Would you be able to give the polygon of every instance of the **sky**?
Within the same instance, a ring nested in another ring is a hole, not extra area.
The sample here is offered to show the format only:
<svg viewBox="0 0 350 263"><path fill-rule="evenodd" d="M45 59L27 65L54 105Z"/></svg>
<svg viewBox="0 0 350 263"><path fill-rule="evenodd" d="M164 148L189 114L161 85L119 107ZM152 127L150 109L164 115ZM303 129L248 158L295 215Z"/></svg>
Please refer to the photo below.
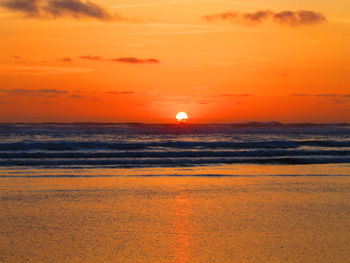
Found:
<svg viewBox="0 0 350 263"><path fill-rule="evenodd" d="M176 122L175 116L178 111L186 111L191 123L222 123L258 121L305 122L350 122L350 1L346 0L292 0L66 0L0 0L0 122L73 122L78 121L163 123Z"/></svg>

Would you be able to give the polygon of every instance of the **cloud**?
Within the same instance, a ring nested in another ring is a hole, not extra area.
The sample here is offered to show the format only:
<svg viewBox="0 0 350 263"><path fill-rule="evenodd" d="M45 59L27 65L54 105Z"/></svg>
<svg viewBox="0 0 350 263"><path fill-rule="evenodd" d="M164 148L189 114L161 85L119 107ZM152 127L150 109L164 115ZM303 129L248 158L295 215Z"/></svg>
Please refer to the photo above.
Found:
<svg viewBox="0 0 350 263"><path fill-rule="evenodd" d="M15 11L23 13L29 17L48 18L57 18L65 16L76 18L91 18L106 21L128 21L128 19L124 18L117 14L113 15L101 6L91 1L83 0L2 0L0 2L0 6L11 11Z"/></svg>
<svg viewBox="0 0 350 263"><path fill-rule="evenodd" d="M0 65L0 74L21 74L26 75L41 76L57 74L65 74L84 73L92 71L93 70L89 68L67 67L58 67L44 66L40 66L10 65Z"/></svg>
<svg viewBox="0 0 350 263"><path fill-rule="evenodd" d="M103 59L99 56L95 56L85 55L86 56L81 56L78 58L85 60L101 60Z"/></svg>
<svg viewBox="0 0 350 263"><path fill-rule="evenodd" d="M350 94L341 94L331 93L315 94L299 93L295 93L290 95L293 95L291 96L304 97L314 97L325 98L342 99L350 99Z"/></svg>
<svg viewBox="0 0 350 263"><path fill-rule="evenodd" d="M261 22L265 19L269 17L273 13L270 11L255 11L257 12L250 13L246 13L242 14L243 18L248 21L256 23L260 23Z"/></svg>
<svg viewBox="0 0 350 263"><path fill-rule="evenodd" d="M134 2L123 4L119 4L111 6L111 7L124 8L130 8L144 6L150 6L165 5L169 5L183 3L188 3L188 0L172 0L166 1L162 0L164 1L147 2L137 3L132 3Z"/></svg>
<svg viewBox="0 0 350 263"><path fill-rule="evenodd" d="M99 101L101 100L97 97L93 96L87 96L75 94L72 94L68 96L68 98L73 99L83 100L97 102L95 101Z"/></svg>
<svg viewBox="0 0 350 263"><path fill-rule="evenodd" d="M9 93L31 93L48 94L63 94L68 92L64 90L52 89L0 89L0 92Z"/></svg>
<svg viewBox="0 0 350 263"><path fill-rule="evenodd" d="M305 10L300 10L295 12L289 11L284 11L277 13L274 14L273 19L277 22L281 24L285 24L293 26L306 25L311 25L321 23L325 21L326 19L325 15L322 14L317 12Z"/></svg>
<svg viewBox="0 0 350 263"><path fill-rule="evenodd" d="M0 2L0 6L9 10L13 11L17 11L22 12L29 16L38 16L40 12L39 7L39 1L35 0L5 0L7 1L2 1Z"/></svg>
<svg viewBox="0 0 350 263"><path fill-rule="evenodd" d="M169 95L165 96L165 101L163 95L158 102L156 100L156 103L165 104L179 104L177 105L186 104L194 104L205 105L212 104L233 103L233 98L237 101L245 101L249 98L255 95L251 94L213 94L211 95L199 95L195 96L185 95Z"/></svg>
<svg viewBox="0 0 350 263"><path fill-rule="evenodd" d="M47 5L42 8L48 13L56 17L65 16L66 15L79 18L80 17L88 17L103 20L112 20L112 16L102 7L90 1L72 0L48 0Z"/></svg>
<svg viewBox="0 0 350 263"><path fill-rule="evenodd" d="M314 96L323 97L339 97L346 98L350 98L350 94L335 94L329 93L327 94L317 94Z"/></svg>
<svg viewBox="0 0 350 263"><path fill-rule="evenodd" d="M40 89L36 90L33 90L38 93L53 94L64 94L68 92L66 90L50 89Z"/></svg>
<svg viewBox="0 0 350 263"><path fill-rule="evenodd" d="M295 93L290 95L298 97L304 97L304 98L316 100L317 102L321 104L325 103L344 104L348 104L350 100L350 94L327 93L316 94L300 93L299 93Z"/></svg>
<svg viewBox="0 0 350 263"><path fill-rule="evenodd" d="M69 98L76 99L80 99L85 98L85 96L73 94L69 96Z"/></svg>
<svg viewBox="0 0 350 263"><path fill-rule="evenodd" d="M119 58L111 59L111 61L116 62L126 63L137 64L157 64L161 62L157 59L151 58L145 59L141 59L133 57L125 57L123 58Z"/></svg>
<svg viewBox="0 0 350 263"><path fill-rule="evenodd" d="M73 60L72 59L68 57L64 57L64 58L59 59L60 61L65 62L72 62Z"/></svg>
<svg viewBox="0 0 350 263"><path fill-rule="evenodd" d="M225 21L232 21L236 20L239 16L239 13L237 12L223 12L225 13L221 13L208 15L203 16L202 18L208 22L213 22L222 20Z"/></svg>
<svg viewBox="0 0 350 263"><path fill-rule="evenodd" d="M289 10L279 12L275 12L270 10L261 10L254 12L226 12L217 14L207 15L202 18L209 22L223 21L236 22L241 22L251 24L258 24L263 22L269 19L276 23L283 25L295 26L312 25L321 23L326 21L326 17L322 13L306 10L289 11Z"/></svg>
<svg viewBox="0 0 350 263"><path fill-rule="evenodd" d="M310 94L300 93L295 93L290 95L295 96L303 97L306 96L312 96Z"/></svg>
<svg viewBox="0 0 350 263"><path fill-rule="evenodd" d="M84 60L97 61L102 61L117 62L121 63L140 64L157 64L161 62L158 59L152 58L143 59L134 57L124 57L109 59L104 59L100 56L96 56L86 55L84 56L80 56L79 58Z"/></svg>
<svg viewBox="0 0 350 263"><path fill-rule="evenodd" d="M128 95L136 93L133 91L109 91L105 93L108 93L106 94L121 95Z"/></svg>
<svg viewBox="0 0 350 263"><path fill-rule="evenodd" d="M0 89L0 93L5 93L11 95L9 94L16 95L20 95L39 96L52 97L57 96L62 94L66 94L67 92L66 90L54 89Z"/></svg>
<svg viewBox="0 0 350 263"><path fill-rule="evenodd" d="M221 96L226 97L247 97L252 96L254 95L248 94L224 94Z"/></svg>

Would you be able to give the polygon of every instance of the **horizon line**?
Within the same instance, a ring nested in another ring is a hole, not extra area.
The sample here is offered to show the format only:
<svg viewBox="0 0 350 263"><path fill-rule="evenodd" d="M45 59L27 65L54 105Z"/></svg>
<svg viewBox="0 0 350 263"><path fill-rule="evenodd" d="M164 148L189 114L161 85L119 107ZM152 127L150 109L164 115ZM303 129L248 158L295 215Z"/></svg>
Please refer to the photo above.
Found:
<svg viewBox="0 0 350 263"><path fill-rule="evenodd" d="M324 125L350 125L350 122L342 121L344 122L289 122L269 121L263 122L265 121L258 121L236 122L212 122L194 123L188 122L184 123L176 122L145 122L110 122L88 121L73 121L67 122L61 121L63 122L57 121L43 121L41 122L0 122L0 125L9 124L63 124L67 125L72 124L100 124L104 125L111 124L117 124L140 125L183 125L181 126L188 125L209 125L207 124L214 125L257 125L261 124L270 125Z"/></svg>

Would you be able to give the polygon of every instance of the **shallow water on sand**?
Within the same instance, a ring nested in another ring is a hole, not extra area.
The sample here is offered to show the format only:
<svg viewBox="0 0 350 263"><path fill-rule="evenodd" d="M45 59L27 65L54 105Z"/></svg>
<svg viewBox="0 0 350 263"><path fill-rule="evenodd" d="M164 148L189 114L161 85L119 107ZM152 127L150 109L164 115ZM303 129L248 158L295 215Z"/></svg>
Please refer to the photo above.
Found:
<svg viewBox="0 0 350 263"><path fill-rule="evenodd" d="M241 263L282 262L308 263L319 262L331 262L342 263L349 262L350 254L350 176L308 176L288 177L284 176L236 177L157 177L138 177L40 178L12 177L0 178L0 223L0 262L75 262L176 263L205 262L216 263L237 262Z"/></svg>

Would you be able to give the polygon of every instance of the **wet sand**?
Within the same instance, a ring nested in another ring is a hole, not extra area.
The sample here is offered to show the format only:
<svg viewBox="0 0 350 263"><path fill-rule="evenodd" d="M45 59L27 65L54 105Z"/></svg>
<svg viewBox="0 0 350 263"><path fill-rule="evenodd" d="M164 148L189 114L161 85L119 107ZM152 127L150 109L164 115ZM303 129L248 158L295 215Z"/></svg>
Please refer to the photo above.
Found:
<svg viewBox="0 0 350 263"><path fill-rule="evenodd" d="M280 262L311 263L348 263L350 256L350 176L311 176L305 177L277 176L267 177L130 177L108 178L0 178L0 238L0 262L60 262L64 263L87 262L159 263L175 262L180 263L221 263L232 262L243 263Z"/></svg>

